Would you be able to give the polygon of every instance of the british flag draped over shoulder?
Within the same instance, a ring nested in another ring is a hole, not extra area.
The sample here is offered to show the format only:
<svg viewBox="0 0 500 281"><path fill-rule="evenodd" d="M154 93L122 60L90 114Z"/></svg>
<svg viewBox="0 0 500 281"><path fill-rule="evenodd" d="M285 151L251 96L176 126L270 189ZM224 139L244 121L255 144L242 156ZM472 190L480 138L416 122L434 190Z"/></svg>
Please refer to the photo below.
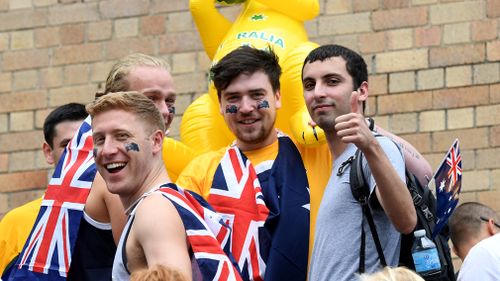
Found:
<svg viewBox="0 0 500 281"><path fill-rule="evenodd" d="M96 173L96 169L92 152L93 144L90 117L87 117L80 127L77 133L71 140L58 163L45 193L37 219L25 245L16 262L8 280L12 281L19 280L66 280L71 262L71 258L83 213L84 206Z"/></svg>
<svg viewBox="0 0 500 281"><path fill-rule="evenodd" d="M436 187L437 207L436 213L437 217L436 225L432 235L434 237L441 231L458 204L459 196L461 190L462 178L462 159L459 146L459 140L457 138L451 146L433 178Z"/></svg>

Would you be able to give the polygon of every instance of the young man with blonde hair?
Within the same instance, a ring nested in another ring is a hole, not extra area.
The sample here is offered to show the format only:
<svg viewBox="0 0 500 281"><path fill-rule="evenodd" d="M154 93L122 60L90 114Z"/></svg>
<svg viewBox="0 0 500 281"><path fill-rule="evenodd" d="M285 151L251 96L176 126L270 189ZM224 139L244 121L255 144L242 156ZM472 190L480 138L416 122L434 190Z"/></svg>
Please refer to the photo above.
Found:
<svg viewBox="0 0 500 281"><path fill-rule="evenodd" d="M139 53L135 53L125 57L113 65L106 80L105 88L103 93L98 93L97 97L111 92L134 91L142 93L153 101L163 117L165 121L166 128L169 128L175 113L175 105L176 95L173 80L170 71L170 65L163 59Z"/></svg>
<svg viewBox="0 0 500 281"><path fill-rule="evenodd" d="M175 112L174 106L176 95L173 81L168 63L164 59L137 53L128 55L115 63L110 71L106 80L105 88L103 93L98 93L97 97L115 91L123 91L134 90L141 93L153 101L156 107L160 110L166 129L170 126ZM112 231L115 242L117 243L126 220L122 204L117 196L109 192L101 176L97 174L86 202L85 209L86 218L93 220L95 225L104 225L108 231L112 227ZM21 250L26 238L21 238L14 241L9 241L8 247ZM90 246L84 254L91 256L99 255L99 252ZM170 149L175 146L171 145L172 139L166 138L164 148L168 154ZM88 276L82 273L78 277L84 280L94 280L96 275ZM32 227L27 226L22 229L25 234L20 236L27 237ZM100 277L106 278L107 273L90 269ZM5 261L0 260L0 269L7 265L9 257L5 256ZM170 174L175 178L180 171L174 169L168 169ZM31 210L33 219L37 217L38 206ZM108 241L107 239L96 238L98 235L91 235L88 239ZM81 263L89 258L73 259L73 263ZM184 159L178 159L186 162L190 159L189 155ZM86 114L82 104L82 114ZM108 247L115 247L114 243Z"/></svg>
<svg viewBox="0 0 500 281"><path fill-rule="evenodd" d="M229 259L223 252L213 234L199 217L203 218L204 213L196 212L196 203L186 201L190 196L172 184L165 168L162 157L162 147L165 133L165 126L163 118L151 100L136 92L119 92L105 95L87 106L87 110L91 116L94 142L94 156L99 173L103 177L110 192L118 195L128 218L117 247L112 276L113 280L128 280L132 272L157 265L161 265L177 270L189 280L199 280L203 276L214 271L200 263L192 263L191 259L198 261L206 258L208 250L217 252L227 272L237 275ZM193 224L202 225L202 227L192 231ZM203 244L200 249L207 251L199 255L199 243ZM218 224L221 220L214 220L211 225ZM209 218L218 216L214 212ZM204 236L200 241L199 235Z"/></svg>

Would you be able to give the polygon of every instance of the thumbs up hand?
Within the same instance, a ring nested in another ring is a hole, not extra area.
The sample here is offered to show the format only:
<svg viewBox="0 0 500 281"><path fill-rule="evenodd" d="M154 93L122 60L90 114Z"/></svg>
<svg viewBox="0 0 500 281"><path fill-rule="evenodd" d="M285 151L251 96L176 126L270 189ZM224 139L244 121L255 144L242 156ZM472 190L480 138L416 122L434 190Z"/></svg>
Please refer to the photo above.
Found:
<svg viewBox="0 0 500 281"><path fill-rule="evenodd" d="M350 113L339 116L335 119L335 128L338 138L339 136L344 143L354 143L357 147L363 151L365 148L369 146L372 141L376 141L366 122L364 117L360 111L359 98L360 94L359 90L351 92L350 101Z"/></svg>

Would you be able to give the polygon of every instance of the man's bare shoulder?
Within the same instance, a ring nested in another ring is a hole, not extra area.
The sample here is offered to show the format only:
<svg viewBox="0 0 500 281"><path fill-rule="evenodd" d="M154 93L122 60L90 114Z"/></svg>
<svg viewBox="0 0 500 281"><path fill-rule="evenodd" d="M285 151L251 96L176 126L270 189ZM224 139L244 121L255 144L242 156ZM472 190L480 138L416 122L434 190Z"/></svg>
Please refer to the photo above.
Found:
<svg viewBox="0 0 500 281"><path fill-rule="evenodd" d="M170 200L162 195L160 192L154 192L154 193L144 198L137 208L135 215L135 221L157 219L162 218L167 219L171 217L179 217L179 214Z"/></svg>
<svg viewBox="0 0 500 281"><path fill-rule="evenodd" d="M143 257L145 260L138 259L134 262L129 259L130 268L138 268L142 265L149 265L160 264L169 267L176 268L186 276L191 277L191 264L189 256L189 251L185 228L179 214L170 200L157 192L145 197L136 210L134 222L130 234L128 243L134 246L136 256ZM133 256L133 250L126 255Z"/></svg>
<svg viewBox="0 0 500 281"><path fill-rule="evenodd" d="M177 228L179 227L184 228L178 212L170 200L165 197L158 192L156 192L146 197L145 197L136 210L134 223L136 230L136 232L145 234L149 236L147 232L150 229L162 230L164 225Z"/></svg>

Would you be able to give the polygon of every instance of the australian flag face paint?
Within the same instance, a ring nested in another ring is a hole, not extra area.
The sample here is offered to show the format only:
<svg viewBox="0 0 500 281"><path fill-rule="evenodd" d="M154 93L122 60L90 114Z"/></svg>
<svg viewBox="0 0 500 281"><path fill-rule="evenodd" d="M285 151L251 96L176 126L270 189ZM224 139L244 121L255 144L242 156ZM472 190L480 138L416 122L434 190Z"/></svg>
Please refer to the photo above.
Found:
<svg viewBox="0 0 500 281"><path fill-rule="evenodd" d="M259 101L257 104L257 109L268 108L270 108L269 102L266 100L261 100L263 101Z"/></svg>
<svg viewBox="0 0 500 281"><path fill-rule="evenodd" d="M175 106L172 106L168 108L169 113L171 114L175 114L176 110Z"/></svg>
<svg viewBox="0 0 500 281"><path fill-rule="evenodd" d="M127 152L130 151L135 151L139 152L139 147L137 143L132 142L132 143L127 144L126 143L125 148Z"/></svg>
<svg viewBox="0 0 500 281"><path fill-rule="evenodd" d="M226 105L226 110L225 112L227 113L236 114L238 110L237 106L235 105Z"/></svg>

